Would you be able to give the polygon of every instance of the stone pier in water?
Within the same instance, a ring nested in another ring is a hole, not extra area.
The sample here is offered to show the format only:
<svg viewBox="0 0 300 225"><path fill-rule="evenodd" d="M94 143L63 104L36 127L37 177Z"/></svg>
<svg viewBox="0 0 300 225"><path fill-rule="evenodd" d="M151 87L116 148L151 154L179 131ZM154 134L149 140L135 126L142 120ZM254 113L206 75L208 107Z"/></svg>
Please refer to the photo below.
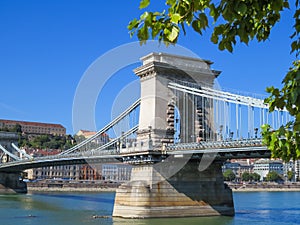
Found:
<svg viewBox="0 0 300 225"><path fill-rule="evenodd" d="M221 215L234 216L234 208L231 189L224 185L220 162L216 162L212 164L205 171L198 171L199 162L191 160L180 171L170 178L164 179L158 171L151 165L138 166L133 168L132 174L132 178L130 182L122 185L117 189L113 214L113 216L128 218L143 218L166 217L184 217L207 216L216 216Z"/></svg>
<svg viewBox="0 0 300 225"><path fill-rule="evenodd" d="M0 172L0 194L15 193L27 193L27 185L24 181L20 179L20 173L6 172Z"/></svg>

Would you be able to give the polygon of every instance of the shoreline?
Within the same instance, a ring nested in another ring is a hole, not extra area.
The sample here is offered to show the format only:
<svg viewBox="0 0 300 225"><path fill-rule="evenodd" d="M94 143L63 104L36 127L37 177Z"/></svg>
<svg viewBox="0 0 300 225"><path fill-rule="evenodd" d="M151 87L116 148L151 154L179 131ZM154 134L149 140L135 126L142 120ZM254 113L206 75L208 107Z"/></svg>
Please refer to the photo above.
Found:
<svg viewBox="0 0 300 225"><path fill-rule="evenodd" d="M228 184L227 182L228 187L231 188L232 192L300 192L300 184L296 183L291 184L289 183L282 184L270 183L266 183L246 184Z"/></svg>
<svg viewBox="0 0 300 225"><path fill-rule="evenodd" d="M31 182L27 183L27 191L28 193L33 192L115 192L118 187L119 187L121 183L113 182L106 182L100 181L102 182L88 181L77 182L59 181L49 181L45 180L47 181L36 182L32 183Z"/></svg>
<svg viewBox="0 0 300 225"><path fill-rule="evenodd" d="M70 188L66 187L64 188L60 188L50 187L52 188L44 187L28 187L27 191L29 192L27 193L34 192L92 192L115 192L117 188ZM233 193L236 192L300 192L300 188L242 188L234 189L236 188L231 188L231 189Z"/></svg>
<svg viewBox="0 0 300 225"><path fill-rule="evenodd" d="M27 189L28 193L35 192L91 192L89 193L96 192L115 192L116 190L116 188L105 188L101 187L97 188L87 188L77 187L79 188L65 187L61 188L57 187L28 187Z"/></svg>
<svg viewBox="0 0 300 225"><path fill-rule="evenodd" d="M27 188L28 193L33 192L116 192L116 191L118 187L100 186L92 186L94 185L82 187L84 186L71 186L73 187L67 186L53 186L33 185L35 186L28 185ZM299 185L295 186L280 186L276 187L272 186L255 186L257 185L251 186L236 186L228 185L230 189L231 189L233 193L236 192L300 192L300 187Z"/></svg>
<svg viewBox="0 0 300 225"><path fill-rule="evenodd" d="M234 189L236 188L231 188L232 192L300 192L300 188L242 188Z"/></svg>

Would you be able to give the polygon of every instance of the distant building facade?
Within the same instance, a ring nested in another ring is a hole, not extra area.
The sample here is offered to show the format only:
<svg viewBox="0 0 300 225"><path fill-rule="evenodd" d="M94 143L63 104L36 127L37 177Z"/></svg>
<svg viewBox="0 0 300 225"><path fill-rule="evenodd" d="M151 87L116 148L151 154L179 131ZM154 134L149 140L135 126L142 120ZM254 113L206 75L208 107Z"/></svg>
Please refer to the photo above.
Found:
<svg viewBox="0 0 300 225"><path fill-rule="evenodd" d="M284 173L284 167L282 161L276 160L269 160L261 159L263 160L258 160L254 163L253 168L253 172L255 172L259 174L261 178L259 179L264 180L269 172L274 171L280 175L283 175Z"/></svg>
<svg viewBox="0 0 300 225"><path fill-rule="evenodd" d="M130 180L131 172L132 167L130 165L126 164L119 163L117 164L103 164L102 167L102 176L104 180L107 180L119 182L126 181Z"/></svg>
<svg viewBox="0 0 300 225"><path fill-rule="evenodd" d="M27 178L31 180L42 179L53 179L76 180L78 181L83 180L102 180L118 182L124 182L130 180L131 172L131 167L130 165L118 163L119 164L106 164L90 165L86 164L82 165L72 165L52 166L30 169L26 170Z"/></svg>
<svg viewBox="0 0 300 225"><path fill-rule="evenodd" d="M81 142L80 138L83 137L85 139L87 139L92 137L98 132L93 131L83 130L79 130L76 134L77 138L79 138L79 142ZM93 140L92 143L99 145L102 145L109 142L109 136L105 133L104 133L100 135ZM78 141L77 139L76 141Z"/></svg>
<svg viewBox="0 0 300 225"><path fill-rule="evenodd" d="M300 181L300 160L296 160L294 165L295 179L296 181Z"/></svg>
<svg viewBox="0 0 300 225"><path fill-rule="evenodd" d="M16 125L20 125L23 133L30 134L38 135L47 134L59 135L60 136L66 135L66 128L60 124L45 123L35 122L22 121L10 120L6 120L0 119L0 129L4 129L6 128L11 129L15 127Z"/></svg>
<svg viewBox="0 0 300 225"><path fill-rule="evenodd" d="M79 180L102 180L102 176L101 165L91 165L88 164L84 165L80 165L79 178Z"/></svg>
<svg viewBox="0 0 300 225"><path fill-rule="evenodd" d="M253 164L249 164L251 163L247 160L231 160L233 161L226 162L222 167L222 171L224 172L227 170L232 170L236 177L236 180L239 181L240 181L243 173L245 172L252 173L253 169Z"/></svg>
<svg viewBox="0 0 300 225"><path fill-rule="evenodd" d="M51 166L38 168L32 169L26 171L28 174L28 179L33 179L31 180L40 179L61 179L74 180L78 180L79 178L79 173L80 169L78 165L63 165L61 166Z"/></svg>

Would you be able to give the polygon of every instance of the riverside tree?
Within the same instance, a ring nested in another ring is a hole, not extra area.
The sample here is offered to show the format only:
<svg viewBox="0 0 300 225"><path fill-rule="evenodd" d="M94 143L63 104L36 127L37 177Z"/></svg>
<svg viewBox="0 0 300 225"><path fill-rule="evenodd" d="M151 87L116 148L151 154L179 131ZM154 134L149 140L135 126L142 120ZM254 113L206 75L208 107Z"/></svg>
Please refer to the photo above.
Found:
<svg viewBox="0 0 300 225"><path fill-rule="evenodd" d="M223 174L223 177L225 181L233 181L236 177L234 173L231 169L226 170Z"/></svg>
<svg viewBox="0 0 300 225"><path fill-rule="evenodd" d="M246 171L247 172L243 172L242 175L242 180L245 181L259 181L260 179L260 175L257 173L250 173Z"/></svg>
<svg viewBox="0 0 300 225"><path fill-rule="evenodd" d="M145 9L150 5L150 0L140 0L140 9L146 10L141 15L139 19L133 19L128 26L131 36L136 34L141 43L145 43L150 38L154 39L156 38L166 44L176 44L180 35L186 33L186 27L191 26L193 30L201 35L209 27L213 27L210 41L218 46L221 51L226 50L232 52L238 41L247 44L255 38L258 42L264 41L268 38L273 27L280 19L283 11L290 8L290 4L288 0L245 0L241 1L223 0L218 1L206 0L165 0L166 6L166 10L159 12L152 12ZM272 152L272 157L283 159L285 161L300 159L300 74L299 70L300 66L299 56L300 42L299 36L300 28L300 17L299 0L295 0L294 25L293 23L294 32L290 34L291 42L291 54L295 54L295 60L291 63L291 67L282 82L283 86L281 89L273 87L269 87L265 90L271 95L264 100L269 106L271 112L277 108L280 109L286 108L295 119L282 126L277 131L267 124L262 127L263 143L267 145Z"/></svg>
<svg viewBox="0 0 300 225"><path fill-rule="evenodd" d="M281 176L275 171L270 171L266 176L266 181L268 181L273 182L282 180Z"/></svg>

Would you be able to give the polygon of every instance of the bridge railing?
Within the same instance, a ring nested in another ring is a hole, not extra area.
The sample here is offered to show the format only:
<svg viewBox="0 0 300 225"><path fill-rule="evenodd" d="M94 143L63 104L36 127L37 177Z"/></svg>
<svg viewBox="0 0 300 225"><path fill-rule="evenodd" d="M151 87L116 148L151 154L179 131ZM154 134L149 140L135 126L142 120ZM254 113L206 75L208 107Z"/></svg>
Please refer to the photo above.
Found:
<svg viewBox="0 0 300 225"><path fill-rule="evenodd" d="M215 149L221 148L225 148L223 149L230 148L250 147L253 146L263 146L262 140L260 139L246 139L242 140L238 140L220 141L198 142L196 143L181 143L169 145L166 146L166 150L169 151L183 150L200 149L212 149L217 148Z"/></svg>

